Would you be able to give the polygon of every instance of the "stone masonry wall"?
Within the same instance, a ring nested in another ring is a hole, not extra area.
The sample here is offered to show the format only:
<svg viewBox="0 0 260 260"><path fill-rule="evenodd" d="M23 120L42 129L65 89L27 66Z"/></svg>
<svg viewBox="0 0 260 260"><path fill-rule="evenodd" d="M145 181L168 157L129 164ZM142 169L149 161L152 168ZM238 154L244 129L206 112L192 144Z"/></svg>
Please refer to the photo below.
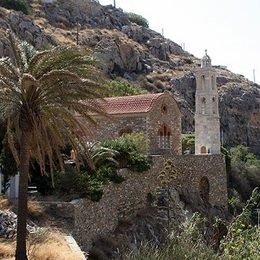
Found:
<svg viewBox="0 0 260 260"><path fill-rule="evenodd" d="M217 206L227 208L227 181L224 157L221 155L184 155L186 156L157 157L153 157L153 165L151 169L144 173L134 173L125 170L122 174L126 179L123 183L119 184L112 183L105 187L103 198L98 202L92 202L88 200L82 200L75 205L75 226L74 235L79 243L84 247L89 247L94 239L98 236L106 234L112 231L116 228L119 219L132 214L146 205L147 201L147 193L155 194L155 189L160 186L158 178L159 172L164 168L163 164L166 159L171 159L175 163L178 174L175 185L193 192L199 193L199 184L202 177L208 177L210 187L209 196L209 202Z"/></svg>
<svg viewBox="0 0 260 260"><path fill-rule="evenodd" d="M181 136L181 115L179 111L178 107L175 101L173 101L171 96L166 96L161 98L157 100L156 106L154 106L149 114L147 128L148 136L151 143L151 154L155 155L181 155L182 151ZM169 127L171 132L170 141L171 145L171 149L161 149L159 143L159 129L165 125ZM164 104L167 108L167 112L163 114L162 107Z"/></svg>
<svg viewBox="0 0 260 260"><path fill-rule="evenodd" d="M119 116L121 117L114 117L113 120L108 120L104 118L100 119L96 119L100 126L100 127L93 129L92 134L93 132L94 138L95 140L100 141L113 139L118 137L119 135L120 130L129 129L130 129L134 132L142 132L146 133L146 117L144 116L135 117L137 116L128 117L125 117Z"/></svg>

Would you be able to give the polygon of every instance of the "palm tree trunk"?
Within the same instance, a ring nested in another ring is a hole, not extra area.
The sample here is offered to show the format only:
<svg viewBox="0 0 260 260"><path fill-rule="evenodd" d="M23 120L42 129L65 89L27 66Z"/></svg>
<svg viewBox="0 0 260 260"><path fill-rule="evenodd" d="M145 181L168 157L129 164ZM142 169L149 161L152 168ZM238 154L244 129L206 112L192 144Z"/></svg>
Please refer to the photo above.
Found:
<svg viewBox="0 0 260 260"><path fill-rule="evenodd" d="M19 188L18 209L17 232L16 248L16 252L15 259L18 260L27 260L26 247L26 239L27 229L26 231L27 211L28 181L29 163L30 155L28 138L29 138L27 134L26 133L22 133L21 141L20 154L20 163L19 172L20 176L19 181Z"/></svg>

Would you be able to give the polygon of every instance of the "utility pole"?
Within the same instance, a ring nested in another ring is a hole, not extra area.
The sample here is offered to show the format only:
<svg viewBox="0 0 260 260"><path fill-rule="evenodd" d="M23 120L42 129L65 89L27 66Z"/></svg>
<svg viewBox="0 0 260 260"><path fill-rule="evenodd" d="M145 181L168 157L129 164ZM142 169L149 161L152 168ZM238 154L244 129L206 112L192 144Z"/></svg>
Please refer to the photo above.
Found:
<svg viewBox="0 0 260 260"><path fill-rule="evenodd" d="M116 0L114 0L114 6L116 9Z"/></svg>
<svg viewBox="0 0 260 260"><path fill-rule="evenodd" d="M77 21L77 26L76 39L76 44L79 45L79 27L81 26Z"/></svg>
<svg viewBox="0 0 260 260"><path fill-rule="evenodd" d="M253 80L255 84L255 69L253 69Z"/></svg>

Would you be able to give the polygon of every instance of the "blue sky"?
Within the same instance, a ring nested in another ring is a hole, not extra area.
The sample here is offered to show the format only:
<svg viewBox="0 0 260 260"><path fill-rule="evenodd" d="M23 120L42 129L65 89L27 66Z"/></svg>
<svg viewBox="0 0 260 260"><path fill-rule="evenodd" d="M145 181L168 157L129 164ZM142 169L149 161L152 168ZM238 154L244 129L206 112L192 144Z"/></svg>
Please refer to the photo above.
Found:
<svg viewBox="0 0 260 260"><path fill-rule="evenodd" d="M244 75L248 79L260 84L260 0L162 0L158 1L154 0L116 0L116 7L122 9L127 12L133 12L141 15L148 20L150 28L160 33L180 45L185 46L185 50L199 58L203 57L206 48L207 49L213 65L223 65L233 72ZM104 5L113 4L115 0L99 0L100 4Z"/></svg>

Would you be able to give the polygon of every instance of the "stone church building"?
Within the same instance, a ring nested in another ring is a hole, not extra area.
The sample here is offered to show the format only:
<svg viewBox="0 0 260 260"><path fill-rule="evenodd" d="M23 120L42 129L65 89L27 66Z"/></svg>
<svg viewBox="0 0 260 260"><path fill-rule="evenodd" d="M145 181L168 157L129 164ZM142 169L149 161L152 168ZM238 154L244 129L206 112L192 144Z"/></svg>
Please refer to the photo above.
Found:
<svg viewBox="0 0 260 260"><path fill-rule="evenodd" d="M227 180L224 157L220 151L220 120L218 108L218 96L215 71L211 64L211 60L206 51L204 58L202 58L201 67L196 73L196 92L195 123L195 155L182 155L181 130L181 125L182 115L179 109L176 101L171 93L167 91L160 93L106 98L101 104L105 111L111 116L112 120L105 119L101 117L94 116L100 126L94 133L94 140L101 141L118 137L125 133L139 132L143 132L150 142L150 155L152 156L154 165L152 170L163 165L158 161L162 160L171 159L176 166L179 174L178 179L179 184L185 189L200 194L202 198L208 200L211 204L227 207ZM159 167L156 171L160 171Z"/></svg>
<svg viewBox="0 0 260 260"><path fill-rule="evenodd" d="M195 132L195 146L196 154L188 154L182 155L181 146L181 114L176 102L171 94L167 92L154 94L109 98L104 100L103 107L114 120L109 121L103 118L96 118L100 124L100 128L95 131L96 140L112 139L125 133L144 132L150 141L151 150L152 166L147 172L140 174L126 170L120 173L125 177L125 181L119 185L111 183L104 191L104 195L99 203L83 202L76 207L75 221L79 236L79 240L85 244L87 240L91 244L90 235L96 236L98 230L107 233L116 228L118 218L127 217L147 205L147 194L155 194L160 184L158 177L164 166L165 161L169 159L174 163L177 174L172 184L177 190L174 199L179 205L182 210L196 210L198 206L211 204L212 208L211 214L215 211L214 207L227 209L227 178L225 160L224 156L220 153L218 99L215 73L208 55L203 56L201 68L196 72L196 80L197 84L196 93Z"/></svg>
<svg viewBox="0 0 260 260"><path fill-rule="evenodd" d="M100 126L94 134L94 139L99 141L118 137L125 133L142 132L146 135L150 143L150 155L182 155L181 134L181 114L177 104L170 92L166 91L163 93L148 94L131 96L125 96L109 98L105 98L101 105L112 118L112 120L101 118L96 118Z"/></svg>

